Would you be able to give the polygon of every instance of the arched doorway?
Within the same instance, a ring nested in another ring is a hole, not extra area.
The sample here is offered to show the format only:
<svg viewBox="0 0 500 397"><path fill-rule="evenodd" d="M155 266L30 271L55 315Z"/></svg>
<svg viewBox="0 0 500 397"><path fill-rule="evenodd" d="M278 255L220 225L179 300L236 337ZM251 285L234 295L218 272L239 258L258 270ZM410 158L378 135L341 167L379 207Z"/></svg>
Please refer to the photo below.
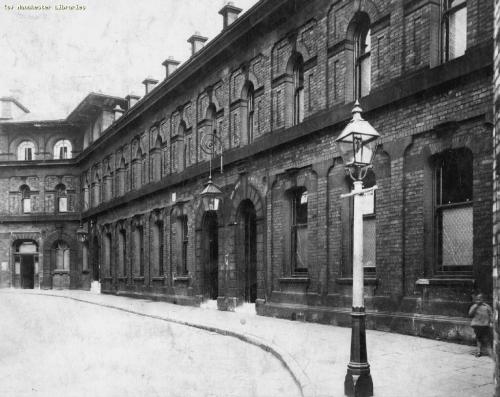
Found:
<svg viewBox="0 0 500 397"><path fill-rule="evenodd" d="M218 296L218 258L219 254L218 243L218 224L217 213L214 211L207 211L204 215L202 225L202 247L203 251L202 256L204 263L203 267L204 289L203 294L210 299L215 300Z"/></svg>
<svg viewBox="0 0 500 397"><path fill-rule="evenodd" d="M14 250L14 280L13 284L14 286L26 289L33 289L35 285L35 278L38 274L38 246L34 241L28 240L19 240L14 242L13 246Z"/></svg>
<svg viewBox="0 0 500 397"><path fill-rule="evenodd" d="M251 200L247 199L241 202L238 211L238 223L239 227L238 240L238 245L240 268L240 285L243 292L245 302L254 303L257 297L257 234L256 213L255 208Z"/></svg>
<svg viewBox="0 0 500 397"><path fill-rule="evenodd" d="M95 281L99 281L100 279L100 250L99 241L97 236L94 236L92 249L93 247L92 258L92 280Z"/></svg>

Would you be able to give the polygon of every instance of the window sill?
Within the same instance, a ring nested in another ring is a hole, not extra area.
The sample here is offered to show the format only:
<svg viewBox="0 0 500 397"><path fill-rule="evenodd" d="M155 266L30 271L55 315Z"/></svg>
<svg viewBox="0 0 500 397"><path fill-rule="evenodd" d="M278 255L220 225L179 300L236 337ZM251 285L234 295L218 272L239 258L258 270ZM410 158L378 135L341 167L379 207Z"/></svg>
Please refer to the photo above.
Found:
<svg viewBox="0 0 500 397"><path fill-rule="evenodd" d="M134 276L133 279L135 281L144 281L145 279L145 277L143 276Z"/></svg>
<svg viewBox="0 0 500 397"><path fill-rule="evenodd" d="M415 281L416 286L436 285L439 286L455 286L474 287L475 283L475 279L471 278L454 278L450 277L446 278L435 278L419 279Z"/></svg>
<svg viewBox="0 0 500 397"><path fill-rule="evenodd" d="M183 275L173 276L173 281L186 282L190 280L191 278L191 277L188 273L187 275Z"/></svg>
<svg viewBox="0 0 500 397"><path fill-rule="evenodd" d="M155 276L151 278L154 281L164 281L165 279L165 277L163 276Z"/></svg>
<svg viewBox="0 0 500 397"><path fill-rule="evenodd" d="M120 276L116 278L119 280L117 281L127 281L128 279L128 277L124 276Z"/></svg>
<svg viewBox="0 0 500 397"><path fill-rule="evenodd" d="M353 281L353 277L342 277L336 279L336 283L342 285L352 285ZM374 277L369 277L365 276L364 279L364 285L378 285L379 281L378 278Z"/></svg>
<svg viewBox="0 0 500 397"><path fill-rule="evenodd" d="M279 282L282 283L288 283L305 284L310 282L310 280L308 276L293 276L289 277L283 277L279 278Z"/></svg>
<svg viewBox="0 0 500 397"><path fill-rule="evenodd" d="M69 270L59 269L54 269L53 271L53 275L61 275L68 274L68 276L70 272Z"/></svg>

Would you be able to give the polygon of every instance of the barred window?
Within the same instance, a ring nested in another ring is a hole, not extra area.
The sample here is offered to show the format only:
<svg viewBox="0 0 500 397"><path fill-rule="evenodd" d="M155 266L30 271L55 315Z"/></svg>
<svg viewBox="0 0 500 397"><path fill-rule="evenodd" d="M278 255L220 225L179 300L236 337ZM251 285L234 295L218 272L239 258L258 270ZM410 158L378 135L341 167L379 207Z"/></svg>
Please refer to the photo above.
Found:
<svg viewBox="0 0 500 397"><path fill-rule="evenodd" d="M463 149L447 150L435 158L435 184L436 198L435 202L436 258L438 272L471 273L473 261L473 207L472 203L473 197L473 167L472 163L473 157L470 149Z"/></svg>

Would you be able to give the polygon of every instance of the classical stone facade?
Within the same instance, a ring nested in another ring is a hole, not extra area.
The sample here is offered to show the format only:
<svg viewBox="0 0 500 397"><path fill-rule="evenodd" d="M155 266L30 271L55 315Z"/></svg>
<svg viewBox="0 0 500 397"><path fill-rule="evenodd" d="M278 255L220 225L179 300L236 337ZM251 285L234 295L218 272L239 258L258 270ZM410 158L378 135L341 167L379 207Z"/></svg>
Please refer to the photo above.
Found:
<svg viewBox="0 0 500 397"><path fill-rule="evenodd" d="M88 240L76 250L74 287L86 285L88 277L101 280L102 292L160 299L194 306L207 299L217 299L219 309L229 309L246 301L255 302L258 314L344 325L350 322L352 242L352 202L339 196L352 189L334 140L351 116L354 99L359 98L367 120L381 133L381 145L364 185L378 185L376 193L363 199L365 290L369 327L454 340L472 340L467 313L473 292L491 294L492 226L491 137L493 1L473 0L443 3L428 0L388 1L263 0L235 21L236 7L224 7L224 31L202 48L203 36L189 38L194 50L190 59L173 72L176 61L166 60L167 77L155 87L155 80L145 79L146 95L138 101L91 95L67 118L75 132L75 148L81 150L72 161L33 163L32 176L74 174ZM218 206L200 198L211 168L213 181L224 193ZM77 213L66 222L56 215L43 227L70 234L78 225ZM12 241L4 239L4 260L13 268ZM203 148L213 134L216 142L213 163ZM9 148L9 128L22 128L14 123L0 124ZM11 173L18 165L8 156L2 166ZM43 266L44 275L55 277L54 266ZM5 221L0 228L22 226ZM126 110L121 118L118 106Z"/></svg>

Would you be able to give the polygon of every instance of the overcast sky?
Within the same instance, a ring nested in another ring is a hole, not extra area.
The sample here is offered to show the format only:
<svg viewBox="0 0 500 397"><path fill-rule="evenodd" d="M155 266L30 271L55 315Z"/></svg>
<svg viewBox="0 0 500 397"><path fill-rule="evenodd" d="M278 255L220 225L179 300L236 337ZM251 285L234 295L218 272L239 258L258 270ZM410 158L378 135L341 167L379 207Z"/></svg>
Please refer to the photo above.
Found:
<svg viewBox="0 0 500 397"><path fill-rule="evenodd" d="M55 0L28 1L3 0L0 5L0 96L14 96L38 118L65 118L90 91L123 97L132 92L143 95L144 89L141 83L148 75L161 81L166 74L161 63L170 56L182 62L188 59L191 47L186 40L197 31L211 39L222 30L222 16L217 13L227 1L221 0ZM52 9L48 11L16 10L18 4L51 5ZM74 11L55 11L55 5L84 5L86 10ZM235 5L246 11L258 0L234 0ZM8 10L7 5L14 5L14 10Z"/></svg>

